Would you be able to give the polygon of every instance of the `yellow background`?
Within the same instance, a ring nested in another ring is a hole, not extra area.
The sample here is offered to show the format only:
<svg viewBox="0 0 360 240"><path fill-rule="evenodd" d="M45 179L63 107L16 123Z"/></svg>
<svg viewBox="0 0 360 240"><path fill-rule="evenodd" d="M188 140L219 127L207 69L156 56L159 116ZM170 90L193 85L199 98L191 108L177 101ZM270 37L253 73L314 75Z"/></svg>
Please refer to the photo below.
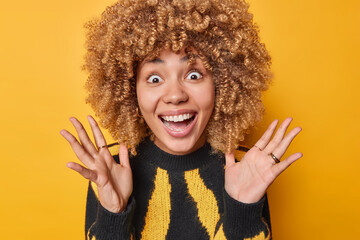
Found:
<svg viewBox="0 0 360 240"><path fill-rule="evenodd" d="M271 187L269 193L274 239L358 239L360 207L359 180L359 149L360 121L359 104L360 8L360 1L355 0L341 1L325 1L251 0L251 9L260 28L262 37L273 58L274 83L264 97L267 112L263 121L249 138L248 144L252 145L272 119L293 116L295 125L303 126L303 131L288 152L302 151L304 156L277 179ZM66 141L58 133L63 128L73 130L68 120L68 116L76 116L83 122L92 111L84 102L86 94L83 87L86 76L80 69L84 53L84 31L82 26L85 21L100 14L106 6L115 1L104 0L22 1L2 1L0 13L0 115L0 145L1 151L0 180L1 184L0 211L0 239L84 239L84 219L87 182L78 175L65 167L67 161L76 161L75 157Z"/></svg>

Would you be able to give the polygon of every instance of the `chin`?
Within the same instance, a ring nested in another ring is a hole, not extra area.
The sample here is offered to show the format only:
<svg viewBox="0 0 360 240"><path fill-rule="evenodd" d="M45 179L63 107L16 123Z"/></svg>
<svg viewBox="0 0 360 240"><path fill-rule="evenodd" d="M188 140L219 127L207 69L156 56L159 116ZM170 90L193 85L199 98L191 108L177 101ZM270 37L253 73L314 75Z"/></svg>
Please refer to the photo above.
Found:
<svg viewBox="0 0 360 240"><path fill-rule="evenodd" d="M179 155L184 155L190 153L194 151L194 148L195 144L190 143L192 142L186 141L184 144L184 141L175 141L168 147L172 152L172 154Z"/></svg>
<svg viewBox="0 0 360 240"><path fill-rule="evenodd" d="M155 136L155 141L154 141L157 146L164 151L174 155L185 155L195 151L202 146L205 142L205 138L201 135L201 136L195 139L192 137L180 138L176 138L169 136L168 137L164 139L160 139L156 137Z"/></svg>

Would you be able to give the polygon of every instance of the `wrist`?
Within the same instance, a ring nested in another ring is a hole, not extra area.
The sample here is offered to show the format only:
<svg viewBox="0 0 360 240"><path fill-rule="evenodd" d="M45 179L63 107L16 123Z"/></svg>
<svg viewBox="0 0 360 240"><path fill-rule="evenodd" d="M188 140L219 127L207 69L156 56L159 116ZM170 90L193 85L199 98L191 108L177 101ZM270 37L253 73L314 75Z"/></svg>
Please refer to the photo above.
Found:
<svg viewBox="0 0 360 240"><path fill-rule="evenodd" d="M102 207L109 212L112 213L116 214L125 211L127 204L127 202L123 202L123 204L115 204L111 202L103 201L100 198L100 201L99 201Z"/></svg>
<svg viewBox="0 0 360 240"><path fill-rule="evenodd" d="M261 193L261 194L251 191L231 191L231 189L228 190L225 186L225 190L228 195L235 200L239 202L250 204L255 203L261 200L265 194L266 193Z"/></svg>

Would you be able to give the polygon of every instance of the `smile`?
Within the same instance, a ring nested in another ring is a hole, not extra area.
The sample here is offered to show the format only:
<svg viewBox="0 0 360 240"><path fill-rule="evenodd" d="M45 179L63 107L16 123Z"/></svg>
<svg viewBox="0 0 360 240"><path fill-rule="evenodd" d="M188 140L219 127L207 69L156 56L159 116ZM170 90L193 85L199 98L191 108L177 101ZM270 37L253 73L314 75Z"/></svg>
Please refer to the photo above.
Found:
<svg viewBox="0 0 360 240"><path fill-rule="evenodd" d="M196 113L184 113L186 114L171 115L167 116L167 115L160 116L160 118L166 131L172 136L175 137L184 137L190 133L192 129L195 124L197 115Z"/></svg>
<svg viewBox="0 0 360 240"><path fill-rule="evenodd" d="M193 117L195 115L192 113L186 113L188 114L183 114L171 116L161 116L162 119L168 122L181 122L185 120L187 120Z"/></svg>

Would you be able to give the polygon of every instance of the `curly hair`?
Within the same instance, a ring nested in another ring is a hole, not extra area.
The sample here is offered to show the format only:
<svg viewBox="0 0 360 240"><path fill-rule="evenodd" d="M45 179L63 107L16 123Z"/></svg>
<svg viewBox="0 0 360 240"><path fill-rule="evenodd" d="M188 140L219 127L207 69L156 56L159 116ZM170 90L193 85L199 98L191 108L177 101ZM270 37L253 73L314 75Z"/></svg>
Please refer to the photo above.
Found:
<svg viewBox="0 0 360 240"><path fill-rule="evenodd" d="M136 93L136 67L145 57L150 58L158 56L161 50L168 48L175 52L179 51L183 48L195 48L206 69L212 72L215 86L215 104L213 112L205 131L207 140L214 149L225 152L229 152L238 147L251 127L262 118L264 110L261 98L262 92L267 89L271 78L270 68L271 60L264 44L260 42L257 26L253 22L253 16L248 11L248 4L242 0L121 0L105 10L99 19L91 20L85 24L87 32L85 63L83 67L89 74L86 85L89 94L87 100L95 111L96 116L100 119L100 125L109 130L113 138L128 145L131 149L132 154L136 154L135 148L143 138L152 134L139 112Z"/></svg>

